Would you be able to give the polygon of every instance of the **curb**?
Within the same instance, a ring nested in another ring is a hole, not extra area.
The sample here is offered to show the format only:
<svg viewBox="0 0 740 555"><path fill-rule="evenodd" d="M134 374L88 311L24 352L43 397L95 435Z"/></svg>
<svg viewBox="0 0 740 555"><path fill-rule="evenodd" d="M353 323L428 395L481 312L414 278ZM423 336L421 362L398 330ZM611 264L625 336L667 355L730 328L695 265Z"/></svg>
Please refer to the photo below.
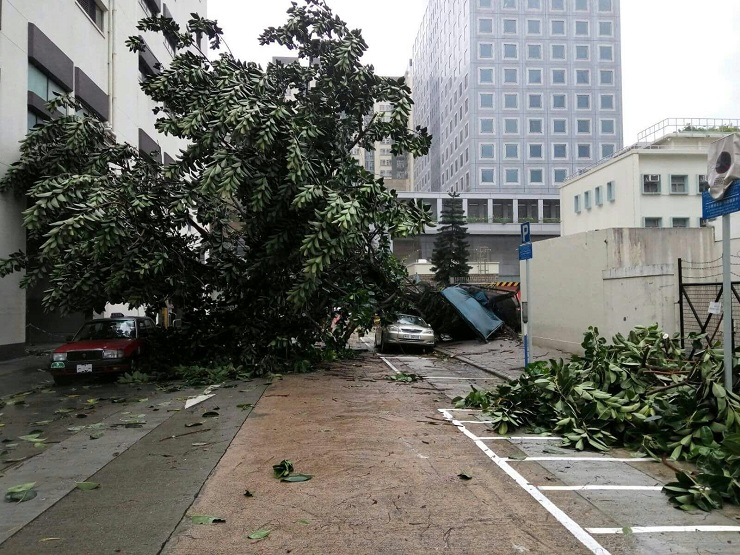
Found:
<svg viewBox="0 0 740 555"><path fill-rule="evenodd" d="M489 368L477 363L462 355L459 355L438 347L435 347L435 352L438 352L452 359L456 359L472 366L478 369L507 381L508 382L513 380L514 378L500 371Z"/></svg>

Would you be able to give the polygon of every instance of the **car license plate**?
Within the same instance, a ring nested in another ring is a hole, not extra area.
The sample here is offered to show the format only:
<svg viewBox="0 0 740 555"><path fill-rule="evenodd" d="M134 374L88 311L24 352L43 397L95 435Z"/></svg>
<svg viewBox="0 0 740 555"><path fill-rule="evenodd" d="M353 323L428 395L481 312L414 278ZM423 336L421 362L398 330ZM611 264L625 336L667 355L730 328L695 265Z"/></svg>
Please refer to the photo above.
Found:
<svg viewBox="0 0 740 555"><path fill-rule="evenodd" d="M76 369L77 373L91 373L92 371L92 365L93 364L90 363L86 364L77 364Z"/></svg>
<svg viewBox="0 0 740 555"><path fill-rule="evenodd" d="M402 334L402 338L405 339L418 340L420 339L420 335L408 334Z"/></svg>

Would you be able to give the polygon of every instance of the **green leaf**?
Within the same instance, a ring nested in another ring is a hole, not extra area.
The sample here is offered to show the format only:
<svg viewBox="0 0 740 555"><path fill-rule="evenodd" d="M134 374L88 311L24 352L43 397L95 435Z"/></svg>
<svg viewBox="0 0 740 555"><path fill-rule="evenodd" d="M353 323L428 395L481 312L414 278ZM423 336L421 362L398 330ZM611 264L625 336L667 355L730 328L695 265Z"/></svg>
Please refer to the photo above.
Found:
<svg viewBox="0 0 740 555"><path fill-rule="evenodd" d="M310 480L312 477L312 475L300 474L295 474L293 475L285 476L281 478L281 482L304 482Z"/></svg>
<svg viewBox="0 0 740 555"><path fill-rule="evenodd" d="M223 523L227 522L223 518L209 515L208 515L195 514L190 516L192 523L202 525L206 524Z"/></svg>
<svg viewBox="0 0 740 555"><path fill-rule="evenodd" d="M85 491L96 489L100 487L100 483L82 481L84 482L76 482L75 487L78 489Z"/></svg>
<svg viewBox="0 0 740 555"><path fill-rule="evenodd" d="M272 530L262 528L253 532L248 535L248 538L254 540L260 540L264 539L268 537L271 531Z"/></svg>
<svg viewBox="0 0 740 555"><path fill-rule="evenodd" d="M293 464L290 460L284 459L280 463L273 465L274 477L277 478L281 478L287 476L292 473L294 468Z"/></svg>
<svg viewBox="0 0 740 555"><path fill-rule="evenodd" d="M220 414L216 411L209 411L202 414L203 419L204 418L209 418L218 417L219 415Z"/></svg>
<svg viewBox="0 0 740 555"><path fill-rule="evenodd" d="M26 492L32 490L36 486L36 482L32 482L28 483L24 483L11 487L7 489L7 493L21 493Z"/></svg>

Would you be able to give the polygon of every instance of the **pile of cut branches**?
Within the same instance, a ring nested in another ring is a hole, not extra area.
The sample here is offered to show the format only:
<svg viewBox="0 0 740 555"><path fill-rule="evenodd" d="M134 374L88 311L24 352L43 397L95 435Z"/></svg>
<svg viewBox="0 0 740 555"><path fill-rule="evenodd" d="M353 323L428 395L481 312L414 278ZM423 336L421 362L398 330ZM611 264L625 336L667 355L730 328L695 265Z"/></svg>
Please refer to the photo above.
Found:
<svg viewBox="0 0 740 555"><path fill-rule="evenodd" d="M588 448L606 452L611 445L627 447L639 453L661 459L693 461L697 471L687 472L671 465L677 472L677 481L663 487L676 507L686 510L720 508L724 501L740 505L740 397L723 386L723 355L721 349L706 349L690 360L686 360L678 335L670 336L655 326L637 327L626 336L617 334L609 345L593 326L585 333L583 342L584 356L574 356L570 361L554 360L531 363L520 378L490 391L473 390L467 397L456 399L457 405L482 408L492 422L491 426L502 435L516 428L530 429L534 433L553 432L563 436L563 445L582 450ZM700 336L689 336L689 340L701 349Z"/></svg>

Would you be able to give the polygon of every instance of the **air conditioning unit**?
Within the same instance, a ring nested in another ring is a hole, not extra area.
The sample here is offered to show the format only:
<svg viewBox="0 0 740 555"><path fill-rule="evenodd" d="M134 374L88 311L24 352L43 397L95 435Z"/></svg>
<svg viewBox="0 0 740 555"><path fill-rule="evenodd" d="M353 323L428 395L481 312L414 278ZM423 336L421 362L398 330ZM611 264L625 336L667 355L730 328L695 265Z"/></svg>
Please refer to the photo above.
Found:
<svg viewBox="0 0 740 555"><path fill-rule="evenodd" d="M644 182L649 183L656 183L660 181L660 175L658 174L646 174L644 177Z"/></svg>
<svg viewBox="0 0 740 555"><path fill-rule="evenodd" d="M708 155L707 179L709 184L709 190L710 194L713 199L721 199L732 182L740 178L740 133L734 133L710 144Z"/></svg>

